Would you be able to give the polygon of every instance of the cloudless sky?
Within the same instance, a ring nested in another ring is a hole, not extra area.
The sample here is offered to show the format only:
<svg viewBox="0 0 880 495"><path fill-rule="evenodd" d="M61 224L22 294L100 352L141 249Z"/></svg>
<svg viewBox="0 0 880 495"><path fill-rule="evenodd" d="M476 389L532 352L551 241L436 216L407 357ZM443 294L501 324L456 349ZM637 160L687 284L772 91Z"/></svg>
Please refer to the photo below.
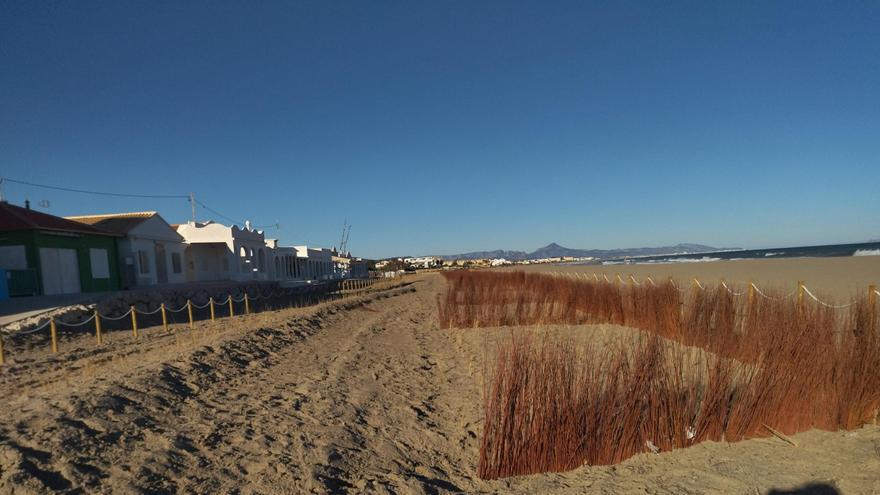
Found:
<svg viewBox="0 0 880 495"><path fill-rule="evenodd" d="M880 238L880 2L655 2L512 1L364 2L0 1L0 176L73 188L144 194L195 194L198 200L230 217L263 225L280 222L281 229L266 232L286 244L338 245L343 220L352 224L350 246L354 254L367 257L454 253L495 248L531 250L553 241L572 248L613 248L694 242L720 246L764 247L861 241ZM43 190L6 182L1 189L10 202L50 200L49 213L64 215L156 209L170 222L187 221L191 212L185 199L124 199ZM198 219L222 218L199 207Z"/></svg>

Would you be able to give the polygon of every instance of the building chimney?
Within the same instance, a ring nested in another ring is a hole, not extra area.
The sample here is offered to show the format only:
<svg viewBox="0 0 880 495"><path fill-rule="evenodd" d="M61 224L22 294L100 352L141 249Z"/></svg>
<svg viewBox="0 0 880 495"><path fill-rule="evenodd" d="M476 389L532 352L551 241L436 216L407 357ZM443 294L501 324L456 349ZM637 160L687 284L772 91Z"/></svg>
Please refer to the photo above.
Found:
<svg viewBox="0 0 880 495"><path fill-rule="evenodd" d="M24 204L26 209L30 210L30 201L26 199Z"/></svg>

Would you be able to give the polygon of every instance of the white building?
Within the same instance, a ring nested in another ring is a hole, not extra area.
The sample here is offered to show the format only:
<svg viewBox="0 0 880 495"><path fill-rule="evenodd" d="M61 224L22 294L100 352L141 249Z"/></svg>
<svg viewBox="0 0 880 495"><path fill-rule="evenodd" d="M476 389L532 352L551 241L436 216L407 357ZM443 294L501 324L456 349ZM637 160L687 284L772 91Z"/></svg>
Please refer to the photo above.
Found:
<svg viewBox="0 0 880 495"><path fill-rule="evenodd" d="M177 231L187 242L186 257L186 281L228 280L245 281L256 280L269 280L269 248L266 244L263 232L252 229L247 221L244 229L234 225L230 227L211 221L206 222L189 222L178 226Z"/></svg>
<svg viewBox="0 0 880 495"><path fill-rule="evenodd" d="M404 258L404 263L411 267L418 268L433 268L442 266L442 258L435 256L427 256L423 257L418 257Z"/></svg>
<svg viewBox="0 0 880 495"><path fill-rule="evenodd" d="M102 230L122 235L118 242L121 285L124 288L138 287L170 283L181 283L186 281L186 274L184 270L184 255L186 246L183 237L155 211L138 212L65 217L71 220L96 227Z"/></svg>
<svg viewBox="0 0 880 495"><path fill-rule="evenodd" d="M281 282L288 281L299 281L306 280L303 271L304 262L299 260L296 248L290 247L280 246L277 239L268 239L265 243L269 249L269 256L273 260L270 264L271 270L269 275L270 279Z"/></svg>
<svg viewBox="0 0 880 495"><path fill-rule="evenodd" d="M335 278L335 272L332 259L332 250L324 248L310 248L307 246L294 246L301 264L301 272L304 278L308 280L327 280Z"/></svg>

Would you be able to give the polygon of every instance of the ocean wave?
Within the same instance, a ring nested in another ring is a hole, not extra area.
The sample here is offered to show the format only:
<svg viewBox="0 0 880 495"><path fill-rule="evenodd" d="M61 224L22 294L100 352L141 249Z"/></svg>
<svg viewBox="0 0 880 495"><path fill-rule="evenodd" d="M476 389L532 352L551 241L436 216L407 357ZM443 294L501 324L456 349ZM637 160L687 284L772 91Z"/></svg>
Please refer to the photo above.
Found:
<svg viewBox="0 0 880 495"><path fill-rule="evenodd" d="M854 252L852 256L880 256L880 249L861 249Z"/></svg>
<svg viewBox="0 0 880 495"><path fill-rule="evenodd" d="M719 261L722 259L721 258L705 256L701 258L667 258L652 260L639 261L632 259L623 261L619 260L609 261L603 261L602 265L640 264L656 264L679 263L695 263Z"/></svg>
<svg viewBox="0 0 880 495"><path fill-rule="evenodd" d="M683 258L671 259L667 262L676 263L694 263L707 262L720 261L720 258L714 257L707 257L705 256L701 258Z"/></svg>
<svg viewBox="0 0 880 495"><path fill-rule="evenodd" d="M783 253L777 252L769 252L764 254L765 257L769 257L778 255Z"/></svg>

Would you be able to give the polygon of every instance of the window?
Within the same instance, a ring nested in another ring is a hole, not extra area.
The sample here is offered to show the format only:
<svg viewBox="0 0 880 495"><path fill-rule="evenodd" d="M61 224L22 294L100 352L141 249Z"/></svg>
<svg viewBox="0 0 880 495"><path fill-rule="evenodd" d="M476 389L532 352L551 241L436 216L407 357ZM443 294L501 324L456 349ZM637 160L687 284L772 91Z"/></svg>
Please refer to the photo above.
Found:
<svg viewBox="0 0 880 495"><path fill-rule="evenodd" d="M25 245L14 245L10 246L0 246L0 268L12 270L22 270L27 268L25 249Z"/></svg>
<svg viewBox="0 0 880 495"><path fill-rule="evenodd" d="M141 250L138 252L139 270L141 274L150 274L150 266L148 252Z"/></svg>
<svg viewBox="0 0 880 495"><path fill-rule="evenodd" d="M182 272L182 268L181 259L180 253L175 252L171 253L172 269L173 273L178 274Z"/></svg>
<svg viewBox="0 0 880 495"><path fill-rule="evenodd" d="M102 249L90 248L89 253L90 259L92 278L97 279L106 279L110 278L109 268L108 253L106 249Z"/></svg>

